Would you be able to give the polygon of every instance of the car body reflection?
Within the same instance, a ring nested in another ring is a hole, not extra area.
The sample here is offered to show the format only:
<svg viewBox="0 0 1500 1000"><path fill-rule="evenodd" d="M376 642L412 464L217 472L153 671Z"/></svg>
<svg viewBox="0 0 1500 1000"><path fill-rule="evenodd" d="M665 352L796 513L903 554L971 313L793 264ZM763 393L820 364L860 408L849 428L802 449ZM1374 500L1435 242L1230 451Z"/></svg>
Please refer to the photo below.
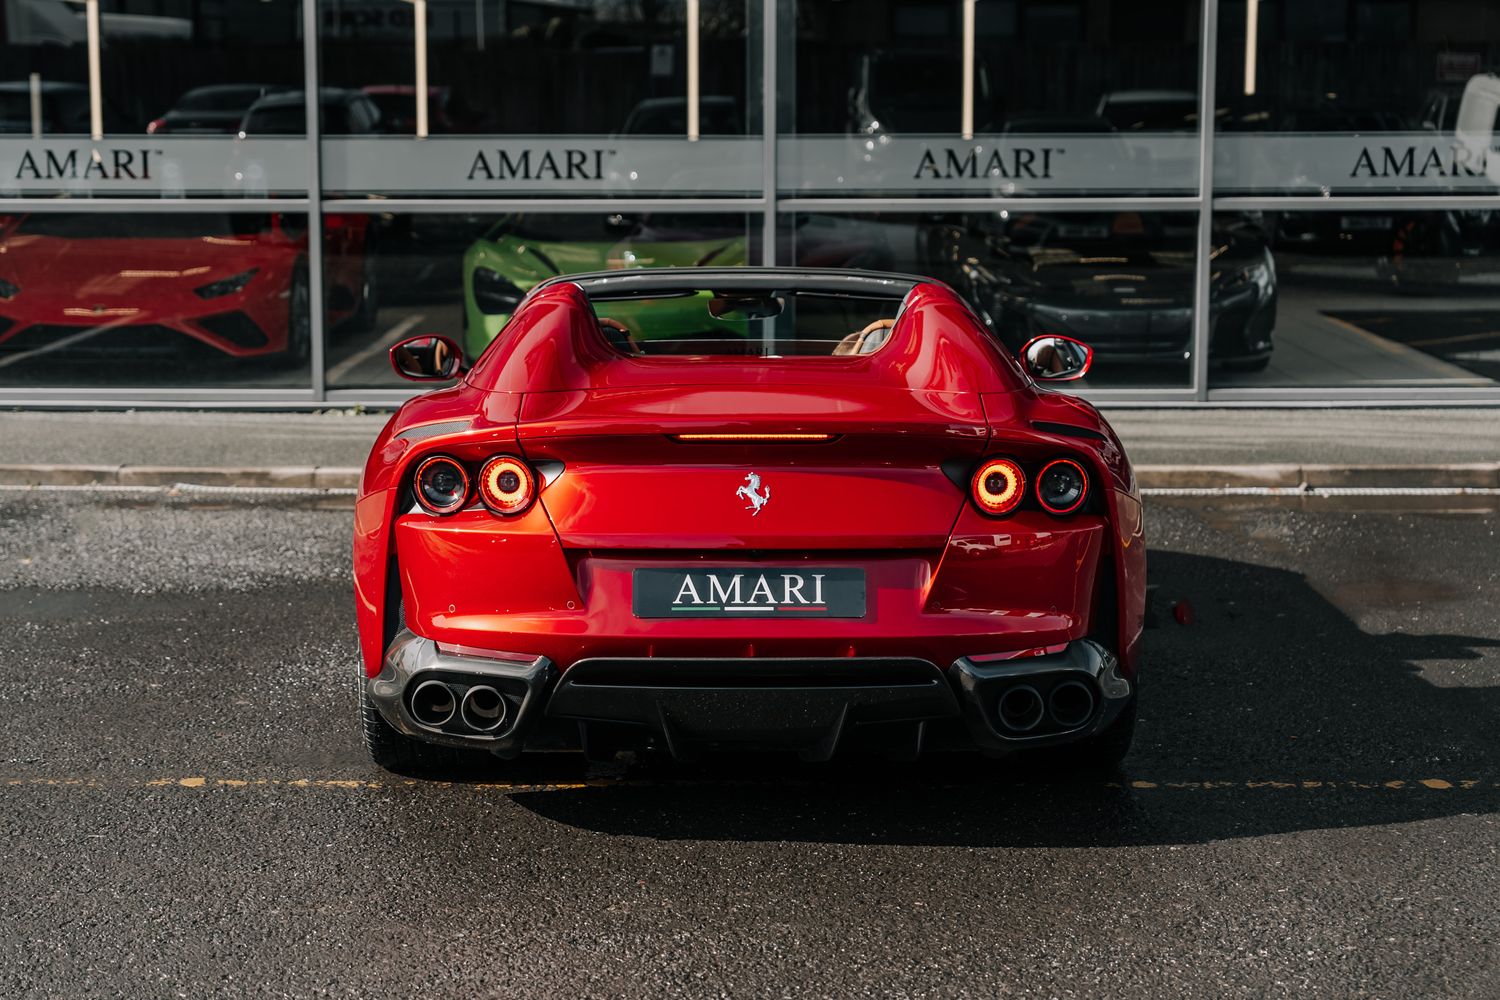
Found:
<svg viewBox="0 0 1500 1000"><path fill-rule="evenodd" d="M195 212L191 213L40 213L0 219L0 352L10 355L36 351L104 352L173 354L182 351L184 336L231 358L274 358L290 364L305 364L311 350L306 226L302 216ZM334 322L358 318L363 301L361 254L330 258L330 315ZM364 216L330 217L325 224L336 231L324 237L349 249L363 243Z"/></svg>
<svg viewBox="0 0 1500 1000"><path fill-rule="evenodd" d="M740 266L748 262L744 222L727 223L712 217L661 214L636 218L620 215L533 216L513 215L501 219L464 254L465 352L475 358L501 330L527 290L553 276L606 270L674 266Z"/></svg>

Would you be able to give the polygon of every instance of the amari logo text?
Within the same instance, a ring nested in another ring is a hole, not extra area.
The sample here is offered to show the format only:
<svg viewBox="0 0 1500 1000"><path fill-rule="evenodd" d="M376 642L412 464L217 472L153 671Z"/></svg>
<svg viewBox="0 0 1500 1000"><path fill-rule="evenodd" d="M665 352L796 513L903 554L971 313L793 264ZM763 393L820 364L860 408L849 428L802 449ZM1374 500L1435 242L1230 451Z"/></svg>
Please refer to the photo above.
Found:
<svg viewBox="0 0 1500 1000"><path fill-rule="evenodd" d="M672 603L673 611L684 610L736 612L740 611L819 612L828 610L823 597L826 574L783 573L772 576L762 573L749 578L745 573L722 574L709 573L695 580L695 574L685 574Z"/></svg>

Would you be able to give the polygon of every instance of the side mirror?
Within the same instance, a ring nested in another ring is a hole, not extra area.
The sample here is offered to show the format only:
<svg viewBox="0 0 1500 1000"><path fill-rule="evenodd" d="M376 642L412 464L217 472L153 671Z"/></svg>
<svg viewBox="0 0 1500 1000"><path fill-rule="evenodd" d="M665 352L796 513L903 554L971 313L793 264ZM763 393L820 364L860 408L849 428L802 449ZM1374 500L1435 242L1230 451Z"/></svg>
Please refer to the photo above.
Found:
<svg viewBox="0 0 1500 1000"><path fill-rule="evenodd" d="M1071 381L1084 377L1091 366L1094 351L1082 342L1060 335L1044 335L1035 338L1025 344L1020 353L1023 365L1032 378L1041 381Z"/></svg>
<svg viewBox="0 0 1500 1000"><path fill-rule="evenodd" d="M461 348L451 339L438 335L424 335L403 340L390 348L390 357L392 366L396 373L404 378L415 381L447 381L459 377L466 369Z"/></svg>

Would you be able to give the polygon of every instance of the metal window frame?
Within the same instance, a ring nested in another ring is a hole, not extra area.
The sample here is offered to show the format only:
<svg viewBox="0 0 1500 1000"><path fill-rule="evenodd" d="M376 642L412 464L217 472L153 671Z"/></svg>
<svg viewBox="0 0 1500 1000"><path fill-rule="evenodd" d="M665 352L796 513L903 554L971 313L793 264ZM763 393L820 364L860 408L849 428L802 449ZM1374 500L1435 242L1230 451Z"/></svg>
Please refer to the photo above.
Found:
<svg viewBox="0 0 1500 1000"><path fill-rule="evenodd" d="M44 408L163 408L306 409L333 406L394 407L421 390L394 387L361 389L329 387L326 382L327 330L324 310L323 213L446 212L456 213L526 211L569 213L676 211L760 214L761 264L776 265L783 216L800 212L964 212L1019 208L1052 212L1115 210L1196 212L1195 302L1190 375L1186 385L1096 389L1080 393L1092 401L1114 407L1230 407L1493 406L1500 402L1500 387L1455 385L1286 387L1213 387L1209 370L1211 246L1214 213L1232 211L1339 211L1500 209L1500 196L1346 195L1329 197L1216 194L1213 177L1219 0L1200 0L1198 178L1197 191L1179 196L1124 197L957 198L803 197L778 191L777 164L781 132L777 110L795 92L794 61L783 62L779 39L794 35L796 0L747 0L761 4L758 40L761 73L763 188L747 197L633 198L326 198L321 177L319 0L302 0L304 87L307 101L308 187L304 196L281 198L23 198L4 201L6 211L194 212L206 210L307 213L313 344L308 384L284 388L190 387L172 389L64 387L0 389L0 404Z"/></svg>

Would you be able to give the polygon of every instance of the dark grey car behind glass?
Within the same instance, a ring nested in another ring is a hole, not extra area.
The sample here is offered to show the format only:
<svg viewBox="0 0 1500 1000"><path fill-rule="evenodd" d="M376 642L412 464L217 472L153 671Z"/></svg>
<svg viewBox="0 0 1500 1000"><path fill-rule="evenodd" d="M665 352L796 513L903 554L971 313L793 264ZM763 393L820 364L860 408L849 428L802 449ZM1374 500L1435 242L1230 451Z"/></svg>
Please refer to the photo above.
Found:
<svg viewBox="0 0 1500 1000"><path fill-rule="evenodd" d="M290 86L266 84L226 84L200 87L186 91L165 114L151 122L146 131L154 134L233 134L238 130L246 111L263 96L291 91Z"/></svg>

